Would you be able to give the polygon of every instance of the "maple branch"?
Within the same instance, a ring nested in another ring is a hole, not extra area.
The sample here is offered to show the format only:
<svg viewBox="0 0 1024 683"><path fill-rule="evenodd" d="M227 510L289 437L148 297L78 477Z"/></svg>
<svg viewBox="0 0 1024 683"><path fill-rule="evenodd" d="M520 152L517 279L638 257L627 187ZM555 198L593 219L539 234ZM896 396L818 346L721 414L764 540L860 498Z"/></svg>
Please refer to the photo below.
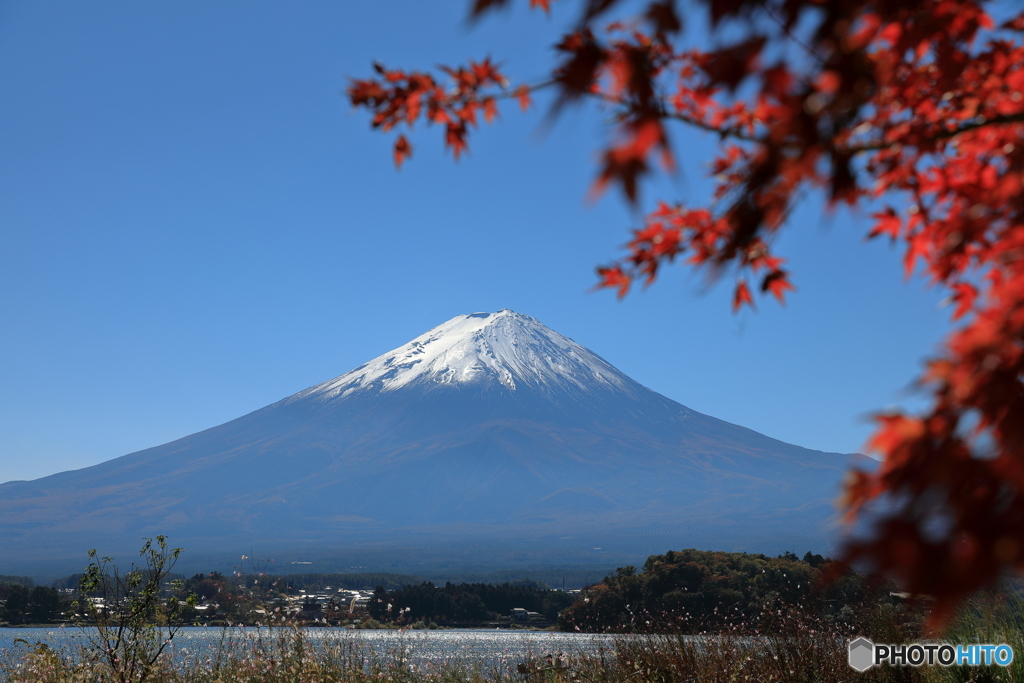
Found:
<svg viewBox="0 0 1024 683"><path fill-rule="evenodd" d="M679 121L693 126L708 132L716 133L722 138L732 138L744 141L763 145L769 142L765 139L743 133L739 128L723 128L717 127L702 121L680 113L662 112L662 117L668 119Z"/></svg>
<svg viewBox="0 0 1024 683"><path fill-rule="evenodd" d="M936 142L953 138L965 133L985 127L1013 123L1024 123L1024 112L1019 112L1014 114L1002 115L991 118L983 117L970 123L954 129L941 131L933 135L921 139L921 142ZM845 148L841 151L855 154L862 152L879 151L895 147L905 143L900 140L889 142L881 142L861 145Z"/></svg>
<svg viewBox="0 0 1024 683"><path fill-rule="evenodd" d="M531 93L548 88L558 83L557 79L551 79L534 85L528 85L524 84L515 89L511 89L507 87L498 93L489 95L496 100L511 99L520 97L520 88L529 93Z"/></svg>
<svg viewBox="0 0 1024 683"><path fill-rule="evenodd" d="M979 117L985 120L975 121L952 130L945 130L919 140L923 143L936 142L950 139L971 131L990 126L1017 123L1024 123L1024 111L1015 114L1003 115L991 118ZM736 128L720 128L683 114L659 111L660 118L676 120L706 131L718 134L723 138L732 138L761 145L771 144L769 140L744 133ZM881 142L838 148L842 153L857 154L863 152L879 151L905 144L905 140L896 140L891 142ZM605 100L620 104L626 104L614 98L604 97Z"/></svg>
<svg viewBox="0 0 1024 683"><path fill-rule="evenodd" d="M759 144L767 144L767 140L746 134L736 128L725 128L717 127L700 120L684 114L659 109L656 113L658 118L678 121L687 124L705 131L717 134L722 138L733 138L748 142ZM630 102L619 97L614 97L604 92L596 92L592 91L585 93L586 95L614 105L629 106ZM546 85L553 83L549 81Z"/></svg>
<svg viewBox="0 0 1024 683"><path fill-rule="evenodd" d="M793 34L792 32L764 0L759 0L758 3L771 19L777 23L781 28L785 36L805 50L808 54L822 65L826 64L827 59L820 55L810 46Z"/></svg>

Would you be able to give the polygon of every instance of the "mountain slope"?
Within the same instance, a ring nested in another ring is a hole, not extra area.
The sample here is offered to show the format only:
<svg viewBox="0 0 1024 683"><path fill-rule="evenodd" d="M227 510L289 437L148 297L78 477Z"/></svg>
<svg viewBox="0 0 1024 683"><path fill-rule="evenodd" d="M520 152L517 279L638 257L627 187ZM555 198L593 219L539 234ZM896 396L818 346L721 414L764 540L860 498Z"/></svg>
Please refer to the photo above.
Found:
<svg viewBox="0 0 1024 683"><path fill-rule="evenodd" d="M779 543L801 543L818 549L831 542L832 501L849 457L802 449L696 412L643 387L588 350L529 317L507 311L458 316L401 347L340 376L220 426L92 467L31 481L0 484L0 543L11 550L0 569L23 567L26 560L80 555L84 547L130 547L141 536L165 533L188 548L235 553L254 544L292 552L331 548L339 551L373 544L437 546L454 543L495 542L510 548L564 550L596 543L625 552L662 552L666 546L716 544L719 548L767 549Z"/></svg>

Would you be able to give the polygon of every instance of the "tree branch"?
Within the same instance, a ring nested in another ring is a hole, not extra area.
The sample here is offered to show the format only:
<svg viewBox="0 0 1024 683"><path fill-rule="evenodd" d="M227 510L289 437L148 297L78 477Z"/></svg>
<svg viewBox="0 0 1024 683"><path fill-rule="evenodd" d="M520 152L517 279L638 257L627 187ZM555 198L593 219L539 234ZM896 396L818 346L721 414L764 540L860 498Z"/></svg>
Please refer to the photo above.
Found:
<svg viewBox="0 0 1024 683"><path fill-rule="evenodd" d="M922 139L921 142L937 142L950 139L971 131L990 126L1024 122L1024 111L1014 114L1002 115L991 118L977 117L983 120L976 120L954 129L941 131L931 136ZM841 150L853 154L864 152L877 151L891 148L905 143L901 141L881 142L844 148Z"/></svg>

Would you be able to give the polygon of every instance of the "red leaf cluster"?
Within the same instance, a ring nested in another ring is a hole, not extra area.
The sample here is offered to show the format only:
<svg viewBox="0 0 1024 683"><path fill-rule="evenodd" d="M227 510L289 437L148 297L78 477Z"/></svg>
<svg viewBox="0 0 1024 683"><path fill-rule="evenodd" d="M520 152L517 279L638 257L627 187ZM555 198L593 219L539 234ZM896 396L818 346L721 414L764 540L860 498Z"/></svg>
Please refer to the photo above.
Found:
<svg viewBox="0 0 1024 683"><path fill-rule="evenodd" d="M707 209L687 210L680 205L672 206L663 203L647 217L645 228L634 231L633 238L627 245L632 254L624 264L600 269L599 274L602 280L599 286L617 288L620 297L627 295L634 277L642 276L645 284L654 283L662 264L673 261L684 252L689 254L688 263L695 266L725 263L724 253L731 253L737 237L728 219L714 217ZM757 236L744 242L742 252L728 258L736 258L742 266L760 279L760 290L771 294L783 303L785 291L794 289L782 267L784 260L771 254L767 245ZM737 310L744 305L753 306L753 298L745 279L740 279L735 288L733 308Z"/></svg>
<svg viewBox="0 0 1024 683"><path fill-rule="evenodd" d="M488 58L480 62L471 62L465 67L441 67L441 71L447 76L447 86L430 74L387 69L379 64L374 65L379 78L351 81L348 90L348 97L354 106L365 107L373 112L372 127L387 131L402 125L410 128L422 116L431 124L444 126L444 142L457 160L467 149L468 128L478 125L478 117L482 115L487 124L493 122L497 115L496 97L506 92L509 85L507 80ZM397 168L412 155L412 147L405 135L399 135L394 146L394 159ZM516 91L521 103L527 107L528 93L520 89Z"/></svg>
<svg viewBox="0 0 1024 683"><path fill-rule="evenodd" d="M1024 43L1024 11L996 27L978 0L704 0L716 48L706 52L683 44L681 13L675 0L653 0L636 20L599 27L596 20L619 4L619 0L581 0L580 23L557 44L558 60L547 83L508 92L506 82L488 61L458 70L444 69L453 85L443 88L428 74L379 71L379 79L354 82L348 92L354 104L371 109L375 128L411 125L424 109L429 120L447 126L446 141L457 156L466 146L465 130L499 97L516 97L526 108L532 91L550 84L558 89L554 110L571 101L592 100L612 112L613 126L593 185L596 194L615 184L635 203L642 178L656 167L673 168L669 126L686 125L717 135L722 145L710 168L717 187L705 208L660 203L630 239L624 259L598 269L599 285L626 295L637 278L650 285L664 264L680 261L716 273L735 270L734 310L754 303L751 276L761 292L781 300L792 285L771 245L795 205L810 192L823 191L832 205L862 206L873 216L868 238L884 237L903 245L905 275L921 274L949 292L957 327L921 379L933 402L921 415L885 414L869 446L884 458L877 473L853 473L844 498L851 518L881 497L887 500L872 536L849 547L849 557L899 576L908 590L937 597L936 624L964 597L1009 569L1024 569ZM475 0L474 16L508 1ZM412 153L403 136L395 146L396 164Z"/></svg>

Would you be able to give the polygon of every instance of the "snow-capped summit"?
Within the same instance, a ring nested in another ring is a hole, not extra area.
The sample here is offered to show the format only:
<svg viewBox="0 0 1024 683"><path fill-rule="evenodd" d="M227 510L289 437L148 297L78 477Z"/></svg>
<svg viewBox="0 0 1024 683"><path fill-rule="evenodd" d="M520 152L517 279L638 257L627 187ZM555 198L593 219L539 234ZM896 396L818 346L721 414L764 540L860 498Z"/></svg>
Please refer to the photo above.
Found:
<svg viewBox="0 0 1024 683"><path fill-rule="evenodd" d="M487 382L499 384L511 392L527 384L537 389L572 388L591 390L602 386L626 389L635 383L600 357L568 338L552 330L533 318L507 309L492 313L474 313L456 316L404 345L380 356L349 372L299 393L293 399L316 398L328 399L343 398L360 391L386 392L417 384L425 388L449 385L466 385Z"/></svg>

